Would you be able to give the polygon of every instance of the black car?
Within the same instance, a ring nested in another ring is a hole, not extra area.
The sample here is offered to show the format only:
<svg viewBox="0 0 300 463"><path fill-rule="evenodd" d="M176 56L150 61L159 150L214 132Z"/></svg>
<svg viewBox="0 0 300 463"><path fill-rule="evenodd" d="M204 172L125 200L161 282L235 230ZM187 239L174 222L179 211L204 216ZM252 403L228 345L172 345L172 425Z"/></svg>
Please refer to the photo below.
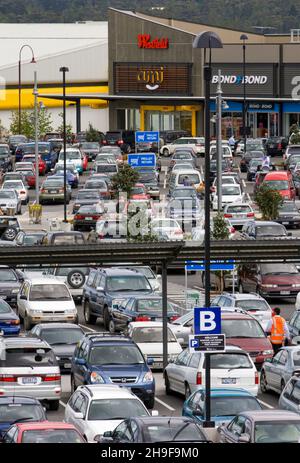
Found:
<svg viewBox="0 0 300 463"><path fill-rule="evenodd" d="M85 205L81 206L77 212L74 216L73 221L73 230L90 230L95 228L97 222L103 215L105 211L103 206L100 202L99 204Z"/></svg>
<svg viewBox="0 0 300 463"><path fill-rule="evenodd" d="M243 155L240 162L240 168L241 172L247 172L247 167L250 162L250 160L256 158L256 159L260 158L262 159L264 155L264 152L259 150L255 150L253 151L246 151Z"/></svg>
<svg viewBox="0 0 300 463"><path fill-rule="evenodd" d="M16 147L21 143L26 143L27 141L27 137L23 135L13 135L9 137L8 142L11 153L11 154L15 154Z"/></svg>
<svg viewBox="0 0 300 463"><path fill-rule="evenodd" d="M10 306L16 307L17 303L17 295L22 284L24 280L24 275L21 271L17 269L13 269L5 266L0 266L0 298L5 300Z"/></svg>
<svg viewBox="0 0 300 463"><path fill-rule="evenodd" d="M162 297L154 295L149 296L137 296L122 300L116 304L113 303L110 313L111 315L111 319L109 323L109 331L112 332L126 330L128 323L135 321L162 321ZM179 317L179 313L175 304L168 302L168 322L171 322L175 320Z"/></svg>
<svg viewBox="0 0 300 463"><path fill-rule="evenodd" d="M216 159L212 159L210 162L210 184L211 186L213 182L217 175L217 161ZM221 166L222 172L230 172L231 170L231 168L230 163L228 159L222 159L222 168Z"/></svg>
<svg viewBox="0 0 300 463"><path fill-rule="evenodd" d="M189 131L183 130L163 130L159 132L160 137L163 141L163 144L169 144L181 137L191 137L191 133Z"/></svg>
<svg viewBox="0 0 300 463"><path fill-rule="evenodd" d="M251 240L261 239L278 238L278 237L287 239L286 238L292 234L288 234L284 226L281 224L274 221L259 221L249 220L243 227L241 233L241 238Z"/></svg>
<svg viewBox="0 0 300 463"><path fill-rule="evenodd" d="M76 346L81 340L85 333L78 325L70 323L42 323L34 326L28 334L30 336L38 337L48 343L51 347L58 361L61 371L67 372L71 370L71 362Z"/></svg>
<svg viewBox="0 0 300 463"><path fill-rule="evenodd" d="M78 193L73 205L73 214L74 214L78 211L81 206L86 205L92 205L101 202L102 197L100 192L98 190L92 189L83 189L78 192Z"/></svg>
<svg viewBox="0 0 300 463"><path fill-rule="evenodd" d="M284 201L280 207L279 208L279 212L278 217L274 220L277 222L285 226L293 226L299 229L300 225L300 213L295 203L295 201Z"/></svg>
<svg viewBox="0 0 300 463"><path fill-rule="evenodd" d="M128 444L133 443L183 442L209 442L204 430L192 418L173 416L170 417L164 416L158 417L135 417L124 420L116 427L114 431L105 431L102 437L96 435L95 440L101 443L124 443Z"/></svg>
<svg viewBox="0 0 300 463"><path fill-rule="evenodd" d="M106 138L102 141L103 146L108 145L115 145L120 147L122 151L123 152L128 153L135 150L135 131L133 130L115 130L113 131L107 131L105 137Z"/></svg>
<svg viewBox="0 0 300 463"><path fill-rule="evenodd" d="M273 156L277 155L281 155L284 153L287 146L288 142L287 138L283 137L272 137L268 138L265 144L265 148L267 152L268 155Z"/></svg>
<svg viewBox="0 0 300 463"><path fill-rule="evenodd" d="M251 159L247 166L247 181L253 181L258 170L258 168L262 166L262 159L260 158L253 158L255 159Z"/></svg>
<svg viewBox="0 0 300 463"><path fill-rule="evenodd" d="M13 162L11 153L9 148L8 145L0 145L0 170L1 168L4 172L8 171L12 171L13 167Z"/></svg>
<svg viewBox="0 0 300 463"><path fill-rule="evenodd" d="M85 141L80 144L80 148L87 156L89 161L91 161L95 160L96 157L100 150L100 146L98 142L89 142Z"/></svg>

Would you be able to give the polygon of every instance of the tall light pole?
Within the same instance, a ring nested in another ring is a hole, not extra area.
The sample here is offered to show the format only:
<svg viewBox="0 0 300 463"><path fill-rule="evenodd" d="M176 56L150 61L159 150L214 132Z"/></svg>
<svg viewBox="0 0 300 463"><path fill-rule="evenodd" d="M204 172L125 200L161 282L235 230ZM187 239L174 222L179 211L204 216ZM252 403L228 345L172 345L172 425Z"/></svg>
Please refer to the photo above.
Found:
<svg viewBox="0 0 300 463"><path fill-rule="evenodd" d="M33 50L31 46L27 44L24 44L20 49L19 53L18 70L18 131L20 135L21 133L21 56L23 49L27 47L28 48L30 49L32 54L32 58L30 63L35 64L36 62Z"/></svg>
<svg viewBox="0 0 300 463"><path fill-rule="evenodd" d="M36 198L35 202L38 206L39 202L39 165L38 144L38 140L39 136L38 129L38 103L37 98L38 100L37 78L37 73L38 72L34 71L34 103L35 125L35 167L36 165L35 173L36 177L35 182L35 194Z"/></svg>
<svg viewBox="0 0 300 463"><path fill-rule="evenodd" d="M216 33L209 31L205 31L196 36L193 42L193 48L197 48L204 49L204 62L205 106L205 176L204 174L205 192L204 204L205 210L205 239L204 237L205 255L205 306L210 308L210 89L212 77L211 58L211 48L223 48L221 40ZM211 386L210 375L210 354L205 352L205 387L206 391L205 398L205 409L206 411L205 420L203 424L204 427L213 427L214 424L211 420L211 409L210 390ZM206 62L206 49L209 49L209 60L208 65Z"/></svg>
<svg viewBox="0 0 300 463"><path fill-rule="evenodd" d="M218 210L219 214L222 209L222 100L221 77L221 72L222 71L218 70L218 79L216 103L216 111L217 115L216 122L217 135L216 139L217 157L217 188Z"/></svg>
<svg viewBox="0 0 300 463"><path fill-rule="evenodd" d="M247 115L246 106L246 55L246 45L245 43L247 39L248 41L248 37L246 34L242 34L239 39L243 41L242 49L243 47L243 125L244 145L244 154L246 151L246 143L247 139L246 124L246 113Z"/></svg>
<svg viewBox="0 0 300 463"><path fill-rule="evenodd" d="M67 223L67 197L66 186L67 182L66 175L66 72L69 72L69 68L65 67L61 67L59 72L62 72L63 76L63 139L64 161L64 222Z"/></svg>

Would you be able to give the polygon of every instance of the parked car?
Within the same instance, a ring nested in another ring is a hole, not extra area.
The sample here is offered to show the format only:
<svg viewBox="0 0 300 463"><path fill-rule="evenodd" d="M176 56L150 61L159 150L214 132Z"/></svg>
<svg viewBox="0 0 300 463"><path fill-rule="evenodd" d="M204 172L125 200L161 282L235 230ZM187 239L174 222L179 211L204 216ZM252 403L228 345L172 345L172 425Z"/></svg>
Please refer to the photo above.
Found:
<svg viewBox="0 0 300 463"><path fill-rule="evenodd" d="M137 295L150 295L153 291L151 285L145 276L135 271L119 268L105 268L91 269L89 276L83 288L83 310L86 323L91 324L95 324L98 317L102 318L105 329L109 329L110 317L110 310L115 299L121 299Z"/></svg>
<svg viewBox="0 0 300 463"><path fill-rule="evenodd" d="M256 173L261 169L262 163L263 162L262 158L254 158L250 160L247 166L247 181L251 181L255 180Z"/></svg>
<svg viewBox="0 0 300 463"><path fill-rule="evenodd" d="M160 136L160 145L169 144L178 139L182 137L191 137L191 133L189 131L183 130L161 130L159 134Z"/></svg>
<svg viewBox="0 0 300 463"><path fill-rule="evenodd" d="M210 184L211 186L213 182L217 175L217 160L215 159L211 159L210 164ZM222 173L229 172L231 173L231 169L232 169L231 165L228 159L222 159L221 168Z"/></svg>
<svg viewBox="0 0 300 463"><path fill-rule="evenodd" d="M258 394L258 388L259 380L256 368L251 358L248 353L234 346L227 346L225 352L215 353L211 354L211 381L212 387L231 388L235 387L245 389L255 396ZM187 400L190 397L191 393L197 390L199 386L205 385L205 356L203 352L190 353L187 348L172 362L168 364L164 371L164 376L166 392L169 395L173 390L184 395Z"/></svg>
<svg viewBox="0 0 300 463"><path fill-rule="evenodd" d="M289 236L286 229L284 225L273 221L263 221L247 220L242 228L241 237L244 239L250 240L269 239L281 237L282 239L286 239Z"/></svg>
<svg viewBox="0 0 300 463"><path fill-rule="evenodd" d="M235 203L230 203L224 206L223 214L224 218L230 219L230 222L234 228L243 227L245 223L246 223L252 218L254 218L254 211L250 204L244 202L238 203L240 202L233 202Z"/></svg>
<svg viewBox="0 0 300 463"><path fill-rule="evenodd" d="M182 241L183 239L183 232L177 220L170 218L154 218L151 222L151 231L154 235L158 235L161 231L167 235L168 239L169 240Z"/></svg>
<svg viewBox="0 0 300 463"><path fill-rule="evenodd" d="M100 178L89 178L86 182L84 186L84 189L92 189L97 190L100 194L100 195L103 200L107 200L110 199L111 195L109 188L109 187L106 181Z"/></svg>
<svg viewBox="0 0 300 463"><path fill-rule="evenodd" d="M100 144L97 142L89 142L85 141L80 144L80 148L82 152L84 152L87 156L89 161L91 161L95 160L95 159L98 154L100 150Z"/></svg>
<svg viewBox="0 0 300 463"><path fill-rule="evenodd" d="M268 138L265 144L265 148L268 155L273 156L279 155L283 155L288 144L288 142L287 138L283 137L274 137L276 136Z"/></svg>
<svg viewBox="0 0 300 463"><path fill-rule="evenodd" d="M10 135L8 139L9 149L10 147L11 154L15 154L16 147L20 144L22 143L26 143L27 141L27 137L23 135Z"/></svg>
<svg viewBox="0 0 300 463"><path fill-rule="evenodd" d="M3 439L3 443L14 443L31 444L35 443L54 444L60 443L67 444L71 444L86 443L86 442L82 435L78 432L74 426L63 422L57 422L45 421L38 423L32 422L20 423L16 423L9 428Z"/></svg>
<svg viewBox="0 0 300 463"><path fill-rule="evenodd" d="M291 226L296 228L300 228L300 212L297 206L296 205L295 201L284 201L279 207L278 213L278 217L274 220L284 226Z"/></svg>
<svg viewBox="0 0 300 463"><path fill-rule="evenodd" d="M13 168L13 160L11 154L10 149L8 144L0 144L0 169L2 169L4 171L11 171Z"/></svg>
<svg viewBox="0 0 300 463"><path fill-rule="evenodd" d="M240 185L236 184L222 184L222 197L221 195L222 207L223 207L228 204L237 202L242 203L244 202L245 195L242 193ZM212 193L211 198L211 206L213 210L218 210L218 195L217 191L216 191Z"/></svg>
<svg viewBox="0 0 300 463"><path fill-rule="evenodd" d="M78 210L74 216L73 221L73 230L77 231L80 230L90 230L96 227L97 221L102 218L105 212L102 204L85 205L81 206Z"/></svg>
<svg viewBox="0 0 300 463"><path fill-rule="evenodd" d="M66 171L66 180L68 184L71 188L78 188L79 181L78 174L77 170L72 170L71 165L68 164L68 168ZM57 167L54 171L53 175L47 178L64 178L64 173L63 166L61 165L57 165Z"/></svg>
<svg viewBox="0 0 300 463"><path fill-rule="evenodd" d="M83 164L83 160L81 151L77 148L66 148L66 160L70 163L75 166L75 168L79 174L80 175L82 174L84 169ZM64 164L64 152L60 151L58 158L58 163L59 165Z"/></svg>
<svg viewBox="0 0 300 463"><path fill-rule="evenodd" d="M151 409L154 405L155 387L155 381L151 372L139 348L130 338L122 336L112 335L105 333L90 333L85 335L76 348L74 354L72 361L71 376L71 390L73 394L79 385L100 384L114 384L121 385L128 388L138 397L144 402L147 407Z"/></svg>
<svg viewBox="0 0 300 463"><path fill-rule="evenodd" d="M131 392L129 388L122 388L115 384L93 384L86 386L80 386L71 396L66 406L65 411L64 421L73 424L88 442L93 442L96 436L102 436L105 432L114 430L122 420L132 417L146 417L151 416L149 412L141 400Z"/></svg>
<svg viewBox="0 0 300 463"><path fill-rule="evenodd" d="M3 190L15 190L17 193L19 199L21 200L22 204L28 204L29 200L29 197L27 188L23 182L22 180L5 180L1 188Z"/></svg>
<svg viewBox="0 0 300 463"><path fill-rule="evenodd" d="M74 201L73 208L73 214L74 214L78 211L81 206L91 205L96 204L101 202L102 198L101 193L97 190L92 189L86 190L87 189L83 189L79 191L78 191L77 195Z"/></svg>
<svg viewBox="0 0 300 463"><path fill-rule="evenodd" d="M16 422L24 420L27 422L31 421L38 422L47 421L46 415L44 409L39 400L35 398L31 397L26 397L10 395L8 396L0 396L0 442L1 442L5 434L11 426Z"/></svg>
<svg viewBox="0 0 300 463"><path fill-rule="evenodd" d="M5 300L11 307L16 307L17 301L17 295L24 280L24 274L20 270L11 268L6 266L0 266L0 295L1 299Z"/></svg>
<svg viewBox="0 0 300 463"><path fill-rule="evenodd" d="M249 164L252 159L262 159L264 155L264 152L262 151L256 151L258 150L251 151L248 146L248 142L247 144L247 149L246 153L243 154L240 161L240 168L241 172L247 172L247 169Z"/></svg>
<svg viewBox="0 0 300 463"><path fill-rule="evenodd" d="M114 431L105 432L102 438L98 437L100 443L120 444L149 443L153 444L163 442L177 442L184 443L211 442L206 434L204 429L199 426L194 420L186 417L170 416L161 416L159 417L132 417L120 423ZM134 434L130 431L134 429Z"/></svg>
<svg viewBox="0 0 300 463"><path fill-rule="evenodd" d="M297 413L298 415L300 412L299 406L300 404L300 384L299 371L295 371L292 377L288 381L281 393L278 403L278 407L281 409Z"/></svg>
<svg viewBox="0 0 300 463"><path fill-rule="evenodd" d="M49 176L41 185L39 198L40 200L40 204L44 204L48 202L53 203L57 203L64 202L64 181L63 177ZM66 187L66 199L68 205L71 198L71 187L67 182Z"/></svg>
<svg viewBox="0 0 300 463"><path fill-rule="evenodd" d="M293 171L298 163L300 162L300 153L298 154L294 154L290 155L285 164L285 166L286 170Z"/></svg>
<svg viewBox="0 0 300 463"><path fill-rule="evenodd" d="M245 411L249 411L262 410L262 406L256 397L246 390L242 388L225 388L219 387L217 388L211 388L211 419L215 424L215 426L230 422L236 415ZM191 396L187 398L183 405L182 415L192 418L202 426L205 419L205 406L206 394L204 386L200 386Z"/></svg>
<svg viewBox="0 0 300 463"><path fill-rule="evenodd" d="M0 299L0 336L1 334L5 336L11 335L15 336L19 334L20 332L20 320L19 318L7 302L1 298Z"/></svg>
<svg viewBox="0 0 300 463"><path fill-rule="evenodd" d="M284 155L283 153L283 158L285 162L285 164L290 155L296 154L300 154L300 146L298 145L296 145L288 144L286 148Z"/></svg>
<svg viewBox="0 0 300 463"><path fill-rule="evenodd" d="M128 335L138 346L146 358L153 359L153 362L151 366L152 369L163 369L163 336L162 329L163 331L162 321L135 321L129 323L126 331ZM174 361L182 350L182 348L173 332L168 327L168 361Z"/></svg>
<svg viewBox="0 0 300 463"><path fill-rule="evenodd" d="M280 394L289 380L297 370L300 371L300 346L290 346L286 347L282 347L272 358L265 361L262 367L260 378L260 387L263 394L269 390L272 390Z"/></svg>
<svg viewBox="0 0 300 463"><path fill-rule="evenodd" d="M182 198L176 198L170 200L166 207L165 213L166 217L170 217L171 219L175 219L179 224L183 231L188 231L193 227L197 226L203 219L204 215L204 211L202 207L201 203L199 199L195 197L184 197Z"/></svg>
<svg viewBox="0 0 300 463"><path fill-rule="evenodd" d="M138 272L143 274L148 280L154 292L159 293L161 292L161 284L160 279L161 281L161 275L156 274L152 269L150 266L139 266L137 267L132 265L126 265L126 269L133 270L138 271ZM153 296L156 297L158 296Z"/></svg>
<svg viewBox="0 0 300 463"><path fill-rule="evenodd" d="M33 325L43 322L58 322L62 321L78 323L78 314L72 297L67 286L61 281L53 277L44 277L40 278L33 278L29 280L25 280L17 296L17 307L18 314L24 322L24 330L30 330Z"/></svg>
<svg viewBox="0 0 300 463"><path fill-rule="evenodd" d="M67 285L72 296L74 300L81 303L82 299L83 286L88 276L91 267L75 266L66 267L64 266L56 265L50 267L42 273L45 275L53 275L58 279L62 281Z"/></svg>
<svg viewBox="0 0 300 463"><path fill-rule="evenodd" d="M40 323L34 326L28 334L30 336L37 337L48 343L51 347L58 362L61 372L69 372L71 368L71 362L76 346L81 340L85 333L80 326L78 326L72 323L58 323L53 322L51 323Z"/></svg>
<svg viewBox="0 0 300 463"><path fill-rule="evenodd" d="M59 402L61 395L61 378L59 366L52 350L48 343L42 340L23 336L14 337L0 337L0 395L28 396L48 403L50 410L57 410L59 407Z"/></svg>
<svg viewBox="0 0 300 463"><path fill-rule="evenodd" d="M292 263L249 263L247 264L242 264L238 269L238 275L240 292L253 292L257 293L263 297L270 298L278 298L282 297L287 298L295 298L300 290L300 275L296 266Z"/></svg>
<svg viewBox="0 0 300 463"><path fill-rule="evenodd" d="M296 310L295 311L291 316L290 320L287 323L291 337L292 341L292 344L299 344L300 342L300 293L299 291L296 298L296 302L295 306Z"/></svg>
<svg viewBox="0 0 300 463"><path fill-rule="evenodd" d="M58 231L56 232L49 232L43 236L43 237L40 244L49 246L58 245L78 245L85 244L86 241L83 233L78 231L71 231L67 232L63 231Z"/></svg>
<svg viewBox="0 0 300 463"><path fill-rule="evenodd" d="M47 170L47 166L46 161L43 160L41 156L42 155L38 155L38 168L40 177L45 175ZM29 162L30 164L31 162L35 170L37 169L36 162L35 154L24 154L22 160L25 163Z"/></svg>
<svg viewBox="0 0 300 463"><path fill-rule="evenodd" d="M164 145L160 148L160 152L163 156L167 157L174 153L174 152L177 147L180 148L184 149L186 147L192 147L194 151L195 155L199 156L204 155L205 149L205 139L202 137L182 137L170 143Z"/></svg>
<svg viewBox="0 0 300 463"><path fill-rule="evenodd" d="M264 177L263 184L267 184L270 188L279 192L284 199L293 200L295 199L296 193L295 187L293 182L292 175L289 171L277 171L275 172L270 172Z"/></svg>
<svg viewBox="0 0 300 463"><path fill-rule="evenodd" d="M103 146L110 145L117 146L121 148L122 152L127 153L128 153L135 150L135 131L133 130L114 130L112 131L108 131L106 132L104 140L102 142Z"/></svg>
<svg viewBox="0 0 300 463"><path fill-rule="evenodd" d="M296 413L280 410L259 410L257 411L247 411L239 413L229 424L220 426L218 430L221 443L272 443L276 444L281 443L298 443L300 436L300 417Z"/></svg>
<svg viewBox="0 0 300 463"><path fill-rule="evenodd" d="M14 215L21 214L22 210L22 201L19 197L16 191L11 189L5 190L1 189L3 190L0 190L0 208L3 214L8 215Z"/></svg>

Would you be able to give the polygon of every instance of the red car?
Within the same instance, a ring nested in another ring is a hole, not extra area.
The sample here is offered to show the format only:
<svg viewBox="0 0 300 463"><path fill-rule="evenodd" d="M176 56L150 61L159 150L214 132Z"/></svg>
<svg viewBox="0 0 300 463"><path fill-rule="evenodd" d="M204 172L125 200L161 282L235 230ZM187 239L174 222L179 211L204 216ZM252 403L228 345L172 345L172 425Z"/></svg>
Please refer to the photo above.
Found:
<svg viewBox="0 0 300 463"><path fill-rule="evenodd" d="M39 162L39 175L44 176L46 172L47 167L46 162L42 159L40 155L39 156L38 158ZM35 168L36 168L35 157L35 155L24 155L23 158L22 162L32 162Z"/></svg>
<svg viewBox="0 0 300 463"><path fill-rule="evenodd" d="M21 172L24 174L26 182L29 188L35 188L36 180L36 175L34 167L32 165L33 169L32 170L26 169L22 169L18 171Z"/></svg>
<svg viewBox="0 0 300 463"><path fill-rule="evenodd" d="M3 443L77 443L86 443L86 441L73 425L62 422L56 422L45 421L41 422L24 422L16 423L9 428L3 439Z"/></svg>
<svg viewBox="0 0 300 463"><path fill-rule="evenodd" d="M294 200L296 196L296 190L293 182L292 175L290 171L276 171L270 172L264 177L263 184L267 184L271 188L278 191L283 198L287 200Z"/></svg>
<svg viewBox="0 0 300 463"><path fill-rule="evenodd" d="M131 191L130 198L130 199L135 200L145 200L150 199L150 196L147 192L145 185L141 183L136 183L132 189Z"/></svg>
<svg viewBox="0 0 300 463"><path fill-rule="evenodd" d="M82 161L83 171L86 171L88 166L88 157L81 149L80 152L81 150Z"/></svg>

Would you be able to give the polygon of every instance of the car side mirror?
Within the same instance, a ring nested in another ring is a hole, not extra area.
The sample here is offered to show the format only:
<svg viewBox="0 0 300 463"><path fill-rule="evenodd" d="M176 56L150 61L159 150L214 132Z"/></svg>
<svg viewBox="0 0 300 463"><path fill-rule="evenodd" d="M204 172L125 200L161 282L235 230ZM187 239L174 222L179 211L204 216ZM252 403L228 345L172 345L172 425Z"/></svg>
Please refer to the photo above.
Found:
<svg viewBox="0 0 300 463"><path fill-rule="evenodd" d="M154 359L150 357L148 358L147 359L147 365L151 366L152 364L153 366L154 360Z"/></svg>
<svg viewBox="0 0 300 463"><path fill-rule="evenodd" d="M202 410L198 408L194 410L193 410L192 414L194 415L192 416L202 416L203 414Z"/></svg>
<svg viewBox="0 0 300 463"><path fill-rule="evenodd" d="M80 420L84 419L84 416L82 412L74 412L74 415L73 415L75 419L82 419Z"/></svg>
<svg viewBox="0 0 300 463"><path fill-rule="evenodd" d="M247 434L241 434L241 436L239 436L238 441L240 443L249 443L250 441L250 436Z"/></svg>
<svg viewBox="0 0 300 463"><path fill-rule="evenodd" d="M80 365L85 365L86 363L87 362L83 359L81 358L77 358L77 356L74 361L75 361L75 364Z"/></svg>
<svg viewBox="0 0 300 463"><path fill-rule="evenodd" d="M103 437L107 438L108 437L112 437L112 431L107 431L103 433Z"/></svg>

